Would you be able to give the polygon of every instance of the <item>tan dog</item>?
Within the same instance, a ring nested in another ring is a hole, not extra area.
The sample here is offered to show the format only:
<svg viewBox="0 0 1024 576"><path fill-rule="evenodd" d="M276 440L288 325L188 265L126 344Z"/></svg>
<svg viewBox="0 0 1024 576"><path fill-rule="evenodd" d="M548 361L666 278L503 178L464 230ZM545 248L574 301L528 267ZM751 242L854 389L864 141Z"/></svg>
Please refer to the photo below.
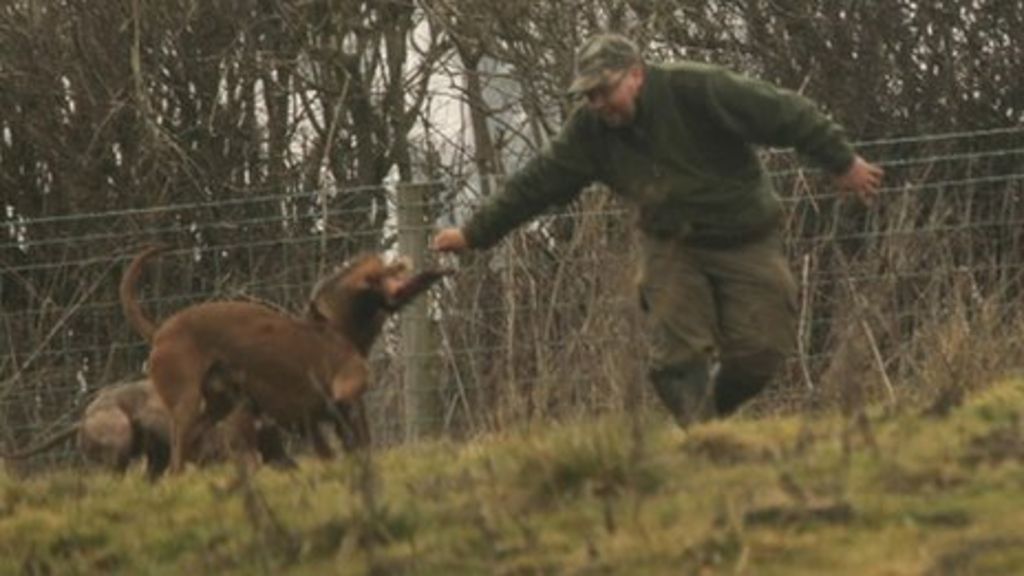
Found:
<svg viewBox="0 0 1024 576"><path fill-rule="evenodd" d="M171 472L181 472L195 441L211 418L204 408L204 380L214 366L230 367L232 381L261 413L286 426L301 426L311 431L319 455L329 456L329 449L315 431L315 423L325 420L334 421L336 432L346 441L345 425L350 425L353 436L346 444L367 445L369 436L361 399L369 380L368 354L387 317L446 274L441 271L428 271L412 276L406 262L387 264L379 255L363 255L348 266L320 281L313 290L307 319L288 316L266 306L250 302L210 302L187 307L167 319L158 329L143 314L133 294L143 261L166 248L148 248L134 259L122 281L122 303L127 317L141 334L153 334L149 365L150 376L171 417Z"/></svg>
<svg viewBox="0 0 1024 576"><path fill-rule="evenodd" d="M88 460L117 472L124 472L130 463L141 458L146 458L148 475L155 478L167 467L169 455L169 419L149 380L146 379L104 387L87 406L80 421L64 429L39 445L16 453L3 455L8 459L22 459L44 452L76 434L79 449Z"/></svg>
<svg viewBox="0 0 1024 576"><path fill-rule="evenodd" d="M150 380L143 379L104 387L87 406L80 420L35 446L18 452L0 455L11 460L24 459L51 449L77 433L77 446L88 461L122 474L132 462L145 458L147 475L153 480L161 475L168 467L170 450L169 437L170 419ZM204 465L224 461L238 442L239 429L245 429L235 421L229 419L202 436L195 451L197 463ZM253 442L263 460L273 465L286 466L294 465L285 452L280 438L257 428ZM208 377L215 382L221 376L215 372Z"/></svg>

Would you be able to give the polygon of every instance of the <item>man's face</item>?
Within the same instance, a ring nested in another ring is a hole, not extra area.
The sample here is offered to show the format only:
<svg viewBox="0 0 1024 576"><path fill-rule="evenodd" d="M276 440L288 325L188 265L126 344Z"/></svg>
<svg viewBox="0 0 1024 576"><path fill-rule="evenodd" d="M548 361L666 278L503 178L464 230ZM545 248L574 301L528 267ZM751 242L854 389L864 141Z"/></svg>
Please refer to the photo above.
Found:
<svg viewBox="0 0 1024 576"><path fill-rule="evenodd" d="M611 127L621 127L632 123L636 113L636 99L643 82L643 68L639 66L634 66L613 76L604 84L584 93L587 105L605 124Z"/></svg>

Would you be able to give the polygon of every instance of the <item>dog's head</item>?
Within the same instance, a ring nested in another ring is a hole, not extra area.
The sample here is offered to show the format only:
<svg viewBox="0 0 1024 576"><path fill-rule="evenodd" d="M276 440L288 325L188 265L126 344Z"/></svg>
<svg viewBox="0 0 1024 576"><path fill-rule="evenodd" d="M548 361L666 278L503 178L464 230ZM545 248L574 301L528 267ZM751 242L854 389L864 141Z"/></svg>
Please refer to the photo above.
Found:
<svg viewBox="0 0 1024 576"><path fill-rule="evenodd" d="M359 342L371 343L389 314L398 310L450 272L446 270L429 270L413 275L411 262L406 258L399 258L389 263L377 254L365 254L354 259L349 263L323 279L315 286L310 300L309 313L311 319L324 323Z"/></svg>
<svg viewBox="0 0 1024 576"><path fill-rule="evenodd" d="M325 320L333 324L344 319L346 315L352 312L355 305L364 310L387 310L411 275L411 264L408 259L400 258L388 264L379 254L364 254L355 258L319 281L314 287L310 302L311 317Z"/></svg>
<svg viewBox="0 0 1024 576"><path fill-rule="evenodd" d="M82 421L79 431L79 446L83 453L92 461L112 469L123 469L130 461L137 446L137 441L130 418L120 410L114 409L96 410Z"/></svg>

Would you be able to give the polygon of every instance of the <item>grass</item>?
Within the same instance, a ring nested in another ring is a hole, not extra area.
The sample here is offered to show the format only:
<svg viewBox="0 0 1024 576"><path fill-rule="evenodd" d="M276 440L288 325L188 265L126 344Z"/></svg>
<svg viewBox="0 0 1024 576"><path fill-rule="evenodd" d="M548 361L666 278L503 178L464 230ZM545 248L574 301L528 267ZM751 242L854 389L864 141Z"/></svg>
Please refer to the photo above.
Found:
<svg viewBox="0 0 1024 576"><path fill-rule="evenodd" d="M299 472L260 471L250 477L230 466L188 473L150 485L139 471L124 478L69 470L23 479L0 475L0 574L730 574L1024 574L1024 379L993 385L942 417L927 417L913 409L872 412L870 436L834 417L735 419L680 431L658 416L610 417L487 438L469 444L425 443L328 463L303 459Z"/></svg>

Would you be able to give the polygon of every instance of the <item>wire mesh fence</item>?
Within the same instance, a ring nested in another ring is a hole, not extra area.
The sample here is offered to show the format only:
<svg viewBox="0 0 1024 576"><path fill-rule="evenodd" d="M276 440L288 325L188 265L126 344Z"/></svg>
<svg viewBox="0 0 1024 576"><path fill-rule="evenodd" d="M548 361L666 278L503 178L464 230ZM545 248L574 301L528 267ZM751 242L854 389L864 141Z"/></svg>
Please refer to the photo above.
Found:
<svg viewBox="0 0 1024 576"><path fill-rule="evenodd" d="M5 206L1 244L0 447L29 446L78 414L98 388L142 375L148 347L124 322L116 289L124 264L144 245L158 240L178 248L150 265L142 283L142 306L159 320L190 304L214 298L248 298L301 315L312 284L330 268L363 251L400 252L403 233L422 245L440 221L463 218L475 202L452 203L449 199L476 197L466 184L437 181L292 194L257 189L226 199L211 195L195 202L89 214L17 214ZM865 208L842 198L823 175L804 168L791 153L769 153L764 157L787 208L786 241L801 291L800 353L763 405L782 408L795 399L826 397L854 378L870 393L888 397L910 394L936 370L955 378L961 341L990 335L1008 343L997 362L1009 366L1021 359L1008 350L1020 349L1024 211L1024 128L1018 126L949 134L936 134L859 143L860 152L886 168L885 187L875 207ZM374 351L375 381L368 398L374 443L391 445L408 437L409 402L429 397L435 428L458 438L526 421L629 409L650 401L644 383L646 346L633 287L636 241L630 210L605 191L593 187L572 204L518 230L493 250L460 258L457 274L429 294L426 317L394 319ZM425 322L428 336L417 352L403 347L400 322ZM412 208L419 214L412 222L399 211ZM408 369L414 362L421 368L413 382Z"/></svg>

